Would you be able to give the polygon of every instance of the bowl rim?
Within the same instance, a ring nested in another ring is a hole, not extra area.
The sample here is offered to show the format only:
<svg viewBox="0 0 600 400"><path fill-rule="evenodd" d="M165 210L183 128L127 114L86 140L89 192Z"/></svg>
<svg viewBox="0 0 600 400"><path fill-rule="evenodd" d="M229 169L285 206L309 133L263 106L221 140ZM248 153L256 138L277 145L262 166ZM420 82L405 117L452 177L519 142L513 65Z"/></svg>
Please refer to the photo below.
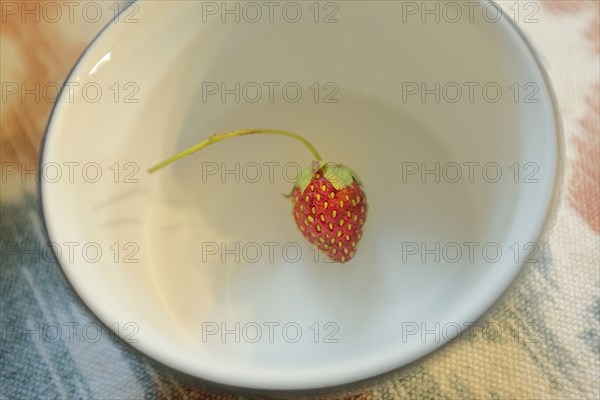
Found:
<svg viewBox="0 0 600 400"><path fill-rule="evenodd" d="M196 374L179 369L146 352L143 345L135 345L123 339L120 332L118 336L120 341L126 348L145 361L149 360L182 380L205 384L231 391L253 391L261 393L310 392L317 392L340 390L348 390L353 387L372 384L401 369L407 367L441 349L467 328L463 327L454 336L428 347L397 367L373 374L364 378L348 380L344 383L308 386L287 386L283 388L279 385L268 387L261 385L250 386L225 383L209 380ZM539 227L536 242L538 243L547 239L556 220L565 181L565 144L564 129L558 101L550 76L543 64L541 58L528 37L513 19L502 12L500 21L507 21L509 28L514 30L532 57L546 87L553 117L556 146L554 179L552 183L552 190L543 221ZM53 104L41 137L37 166L39 172L43 166L46 145L50 135L50 127L56 116L56 111L64 94L65 84L70 81L82 61L92 50L104 34L115 26L117 18L131 7L145 1L139 0L131 0L97 32L81 53L66 76ZM110 329L106 322L84 301L82 296L68 277L53 246L50 246L53 259L64 279L86 311L106 329ZM518 277L524 270L524 262L520 264L503 288L494 296L495 300L480 307L475 320L479 319L495 306L507 293ZM36 184L37 200L37 207L41 222L41 232L45 241L51 242L46 216L50 212L44 209L43 190L43 179L38 179ZM497 8L502 9L496 0L478 0L492 5Z"/></svg>

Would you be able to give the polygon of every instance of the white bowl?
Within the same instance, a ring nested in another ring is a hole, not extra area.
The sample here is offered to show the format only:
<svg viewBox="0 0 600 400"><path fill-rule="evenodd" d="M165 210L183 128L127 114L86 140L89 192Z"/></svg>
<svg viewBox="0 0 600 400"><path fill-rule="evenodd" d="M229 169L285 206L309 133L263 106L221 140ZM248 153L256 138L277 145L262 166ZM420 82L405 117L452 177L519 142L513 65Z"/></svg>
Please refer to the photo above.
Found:
<svg viewBox="0 0 600 400"><path fill-rule="evenodd" d="M413 361L450 340L483 313L503 293L523 265L524 257L540 236L551 208L559 174L560 136L551 89L529 45L505 15L492 23L489 2L478 3L472 21L464 15L458 22L421 16L401 1L321 3L318 16L311 2L270 10L261 2L262 16L238 2L239 23L216 2L139 2L104 30L88 48L69 77L71 91L63 90L50 119L41 157L41 200L47 231L66 276L86 304L108 327L119 328L119 336L152 358L191 375L233 386L268 389L305 389L343 384L378 375ZM346 265L326 263L311 250L294 225L289 201L279 194L289 192L297 165L309 166L311 154L298 143L283 137L256 136L222 142L149 176L144 169L216 132L251 127L281 128L304 134L328 160L350 165L363 179L370 207L364 238L354 259ZM434 168L439 163L440 181L421 171ZM239 162L239 183L229 171ZM221 99L221 83L234 90ZM421 83L435 92L421 97ZM303 93L293 102L298 86ZM498 169L503 177L493 183ZM454 183L458 169L464 175ZM498 86L503 94L495 101Z"/></svg>

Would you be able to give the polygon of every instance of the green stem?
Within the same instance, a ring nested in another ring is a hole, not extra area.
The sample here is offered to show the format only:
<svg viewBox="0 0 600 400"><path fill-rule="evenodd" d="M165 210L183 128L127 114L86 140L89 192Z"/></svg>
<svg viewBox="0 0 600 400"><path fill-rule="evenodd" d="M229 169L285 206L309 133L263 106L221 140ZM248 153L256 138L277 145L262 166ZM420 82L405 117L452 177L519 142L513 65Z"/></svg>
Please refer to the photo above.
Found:
<svg viewBox="0 0 600 400"><path fill-rule="evenodd" d="M213 134L203 141L181 152L170 157L148 169L148 173L152 173L178 160L203 149L210 145L226 139L244 135L257 134L270 134L286 136L297 140L304 144L311 152L317 161L322 161L321 157L313 145L301 136L291 132L283 130L269 129L262 129L247 129Z"/></svg>

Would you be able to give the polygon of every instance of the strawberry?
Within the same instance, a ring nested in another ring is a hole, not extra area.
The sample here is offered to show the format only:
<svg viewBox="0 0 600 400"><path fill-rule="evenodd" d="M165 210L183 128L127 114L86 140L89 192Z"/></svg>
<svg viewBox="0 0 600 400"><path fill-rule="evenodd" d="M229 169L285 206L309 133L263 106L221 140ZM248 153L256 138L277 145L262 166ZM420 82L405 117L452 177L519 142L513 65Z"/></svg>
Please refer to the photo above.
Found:
<svg viewBox="0 0 600 400"><path fill-rule="evenodd" d="M328 164L321 162L315 162L312 167L305 168L294 186L291 196L293 207L293 214L296 224L304 236L310 243L315 245L332 260L342 263L349 261L355 254L358 244L362 237L362 232L368 209L366 195L362 188L362 183L354 171L340 164Z"/></svg>
<svg viewBox="0 0 600 400"><path fill-rule="evenodd" d="M355 172L344 165L324 162L312 144L299 135L287 131L271 129L247 129L214 134L203 141L159 163L147 170L151 173L163 167L219 141L238 136L263 133L290 137L303 143L312 153L315 159L312 165L302 170L290 194L293 206L293 215L296 224L306 239L332 260L341 263L347 262L355 255L362 233L367 214L367 199L360 180Z"/></svg>

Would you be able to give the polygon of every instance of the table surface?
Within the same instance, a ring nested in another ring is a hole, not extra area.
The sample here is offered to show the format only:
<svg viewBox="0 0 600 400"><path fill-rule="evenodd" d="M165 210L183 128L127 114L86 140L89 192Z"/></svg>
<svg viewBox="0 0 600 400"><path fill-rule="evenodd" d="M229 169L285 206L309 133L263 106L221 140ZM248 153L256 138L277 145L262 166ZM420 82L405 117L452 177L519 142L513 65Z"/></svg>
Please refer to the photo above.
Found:
<svg viewBox="0 0 600 400"><path fill-rule="evenodd" d="M565 399L600 398L600 276L600 219L599 204L600 161L599 102L600 4L596 1L499 1L531 40L550 76L557 95L565 136L565 168L564 184L554 223L543 244L540 262L526 267L502 298L478 322L492 325L505 334L500 340L490 340L481 334L456 341L404 368L360 384L324 392L292 394L296 397L335 399L467 398L472 399ZM117 2L102 2L98 21L81 17L76 8L70 16L66 3L53 1L65 11L60 17L43 1L2 2L1 71L2 86L0 152L2 163L2 189L0 197L2 256L0 267L1 344L0 397L13 399L40 398L132 399L136 398L193 399L284 398L292 395L284 393L257 394L221 387L185 377L147 358L112 337L104 335L99 341L70 339L67 332L98 323L76 296L54 262L38 253L45 243L37 211L35 172L42 134L52 107L52 91L61 84L86 45L111 18ZM62 336L52 341L52 330L62 325ZM40 86L28 95L20 91L23 86L30 89ZM521 336L515 339L515 327L521 327ZM30 13L23 13L22 7L29 7ZM75 8L89 2L76 3Z"/></svg>

